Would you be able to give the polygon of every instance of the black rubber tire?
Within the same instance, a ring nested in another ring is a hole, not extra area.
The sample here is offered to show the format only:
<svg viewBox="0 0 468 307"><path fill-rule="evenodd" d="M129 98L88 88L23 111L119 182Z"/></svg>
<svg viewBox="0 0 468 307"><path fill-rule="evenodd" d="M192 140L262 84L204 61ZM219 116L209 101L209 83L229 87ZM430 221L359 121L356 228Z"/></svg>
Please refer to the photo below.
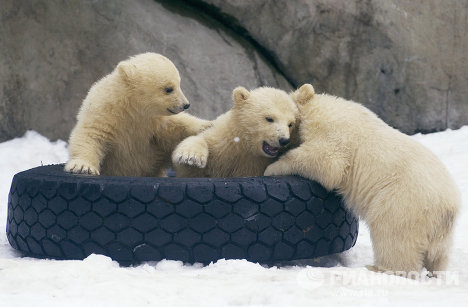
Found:
<svg viewBox="0 0 468 307"><path fill-rule="evenodd" d="M40 166L17 174L13 177L8 204L7 237L11 245L25 254L33 257L64 259L82 259L93 253L106 255L123 264L128 264L166 259L206 263L220 259L244 259L264 263L314 258L347 250L355 244L358 233L358 220L346 210L338 196L333 193L328 193L317 183L298 177L202 178L157 178L72 175L63 171L63 165Z"/></svg>

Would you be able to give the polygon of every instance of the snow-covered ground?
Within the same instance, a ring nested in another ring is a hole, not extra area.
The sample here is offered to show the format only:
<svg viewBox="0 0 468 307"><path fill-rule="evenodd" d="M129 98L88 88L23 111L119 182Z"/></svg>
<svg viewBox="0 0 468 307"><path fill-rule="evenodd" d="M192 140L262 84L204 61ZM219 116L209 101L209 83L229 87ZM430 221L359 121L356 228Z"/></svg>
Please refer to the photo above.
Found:
<svg viewBox="0 0 468 307"><path fill-rule="evenodd" d="M208 266L186 265L176 261L163 261L124 268L104 256L93 255L82 261L63 261L23 258L9 246L5 233L7 199L12 177L16 172L43 164L65 162L67 158L66 142L51 142L35 132L29 132L23 137L0 144L0 230L0 282L0 306L182 306L332 306L340 304L379 306L407 305L412 306L467 306L468 302L468 182L468 125L458 130L424 135L417 135L413 137L434 151L447 166L455 178L463 194L463 207L456 229L453 253L447 274L444 278L415 281L368 271L363 266L372 263L372 253L369 233L365 225L361 224L360 233L356 246L346 253L322 259L321 263L330 267L319 267L307 266L313 261L268 268L242 260L221 260Z"/></svg>

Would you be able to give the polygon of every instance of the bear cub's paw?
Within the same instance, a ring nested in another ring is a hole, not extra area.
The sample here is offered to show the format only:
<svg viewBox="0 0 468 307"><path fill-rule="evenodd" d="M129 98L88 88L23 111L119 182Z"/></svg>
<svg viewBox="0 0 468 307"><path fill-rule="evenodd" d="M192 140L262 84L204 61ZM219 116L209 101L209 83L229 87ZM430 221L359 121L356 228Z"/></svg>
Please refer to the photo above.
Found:
<svg viewBox="0 0 468 307"><path fill-rule="evenodd" d="M176 147L174 151L172 156L172 160L174 164L184 164L192 166L195 166L199 168L205 168L206 166L209 153L207 146L204 146L195 142L192 142L191 138L188 138Z"/></svg>
<svg viewBox="0 0 468 307"><path fill-rule="evenodd" d="M278 161L269 165L266 169L264 173L264 176L273 176L288 175L292 173L290 172L287 164L282 161Z"/></svg>
<svg viewBox="0 0 468 307"><path fill-rule="evenodd" d="M82 174L99 175L100 173L98 167L93 166L89 163L86 161L79 159L73 159L69 161L68 161L64 168L66 172L74 173L78 174Z"/></svg>

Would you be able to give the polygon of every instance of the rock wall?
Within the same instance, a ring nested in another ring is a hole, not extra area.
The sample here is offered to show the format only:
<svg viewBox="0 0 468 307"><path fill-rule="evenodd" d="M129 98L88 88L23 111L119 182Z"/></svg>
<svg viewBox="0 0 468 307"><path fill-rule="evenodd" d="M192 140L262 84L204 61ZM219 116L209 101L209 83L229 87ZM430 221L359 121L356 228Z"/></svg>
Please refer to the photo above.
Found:
<svg viewBox="0 0 468 307"><path fill-rule="evenodd" d="M211 11L212 15L228 21L232 28L238 29L264 48L281 72L296 86L310 81L319 93L323 91L360 102L379 114L386 122L408 133L427 132L459 127L468 123L468 37L468 0L452 0L448 1L432 0L417 1L409 0L297 0L293 1L243 0L232 1L214 0L186 0L193 5Z"/></svg>
<svg viewBox="0 0 468 307"><path fill-rule="evenodd" d="M152 0L73 1L57 0L1 0L0 23L0 142L21 135L28 129L34 129L52 139L60 138L66 140L74 124L77 111L88 90L95 81L112 71L118 62L132 55L149 51L161 53L172 59L180 71L182 79L182 89L192 104L190 113L209 118L213 118L231 108L231 90L240 84L252 89L263 84L290 90L290 84L262 56L249 42L205 14L195 11L182 3L174 5L170 1L159 3Z"/></svg>
<svg viewBox="0 0 468 307"><path fill-rule="evenodd" d="M414 1L408 0L279 0L275 1L259 0L132 0L91 0L77 1L55 0L2 0L0 7L0 142L21 135L28 129L34 129L52 139L67 139L80 104L93 82L110 72L119 61L137 53L149 51L162 53L172 59L181 72L183 89L192 104L191 113L211 119L231 107L231 89L239 85L253 88L262 85L269 85L287 90L306 82L312 83L318 92L327 92L363 103L392 125L407 133L436 131L468 124L468 13L468 0L441 1L437 0Z"/></svg>

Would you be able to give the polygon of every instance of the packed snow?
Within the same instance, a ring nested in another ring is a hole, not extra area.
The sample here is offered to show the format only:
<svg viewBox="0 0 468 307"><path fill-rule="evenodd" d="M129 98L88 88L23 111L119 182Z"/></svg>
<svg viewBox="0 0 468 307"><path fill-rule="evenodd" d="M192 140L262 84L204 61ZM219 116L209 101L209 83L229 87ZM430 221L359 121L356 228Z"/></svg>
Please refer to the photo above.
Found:
<svg viewBox="0 0 468 307"><path fill-rule="evenodd" d="M109 258L101 255L92 255L82 261L42 260L24 257L8 245L5 233L7 210L7 199L12 177L17 172L44 164L61 163L67 160L66 143L62 141L52 142L35 132L29 131L24 137L0 143L0 228L4 230L0 234L0 306L185 306L332 306L342 304L378 306L406 305L411 306L434 306L443 304L449 306L466 306L468 299L468 209L468 125L460 129L425 135L418 134L413 137L432 150L451 171L463 194L463 208L456 226L453 252L447 273L441 278L425 278L417 281L368 271L364 266L372 263L372 252L369 231L361 222L358 241L352 249L342 254L325 257L317 261L307 261L288 263L275 267L266 267L243 260L221 260L207 266L197 265L186 265L176 261L149 262L133 267L121 267Z"/></svg>

